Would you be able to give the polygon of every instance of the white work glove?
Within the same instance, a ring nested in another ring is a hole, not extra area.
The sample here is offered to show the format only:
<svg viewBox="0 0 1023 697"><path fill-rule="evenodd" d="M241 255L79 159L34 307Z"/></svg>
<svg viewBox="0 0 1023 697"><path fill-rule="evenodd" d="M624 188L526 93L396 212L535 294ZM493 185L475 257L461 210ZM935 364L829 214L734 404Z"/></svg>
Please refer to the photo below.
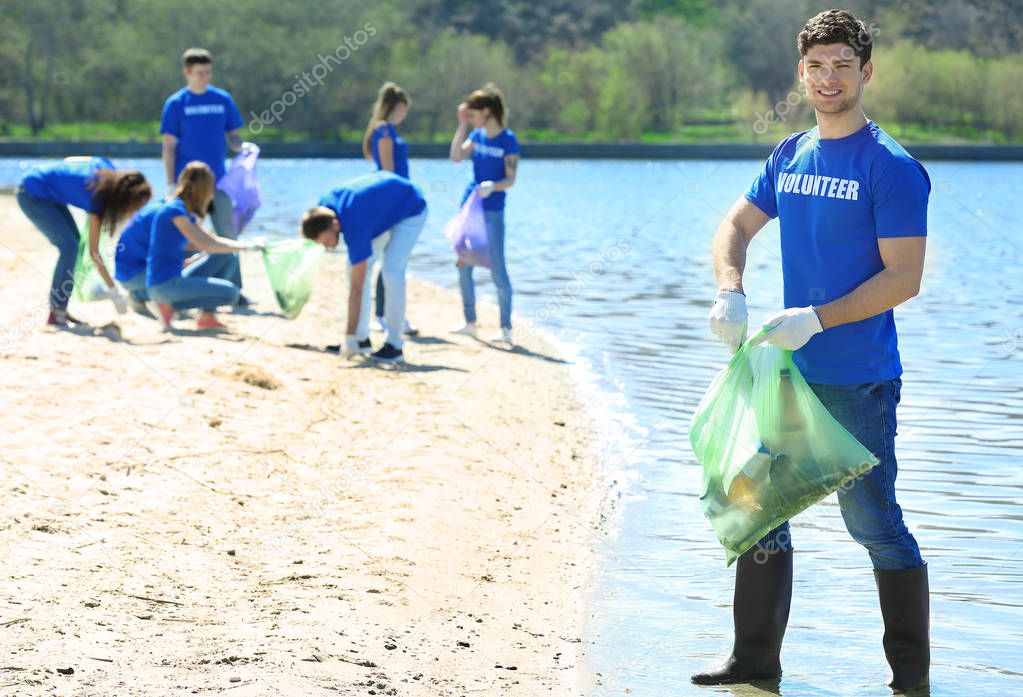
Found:
<svg viewBox="0 0 1023 697"><path fill-rule="evenodd" d="M746 298L742 292L726 290L719 292L709 315L708 320L711 332L727 346L731 353L735 353L746 339L748 316L746 305Z"/></svg>
<svg viewBox="0 0 1023 697"><path fill-rule="evenodd" d="M823 328L816 312L812 306L788 309L773 316L762 325L766 333L762 340L782 349L795 351L805 345L814 335L823 332Z"/></svg>
<svg viewBox="0 0 1023 697"><path fill-rule="evenodd" d="M244 153L258 147L253 143L248 141L244 141L241 145L240 152Z"/></svg>
<svg viewBox="0 0 1023 697"><path fill-rule="evenodd" d="M262 237L256 237L246 242L247 246L246 249L252 251L261 251L266 249L268 243L266 239Z"/></svg>
<svg viewBox="0 0 1023 697"><path fill-rule="evenodd" d="M358 340L355 335L346 335L343 349L341 353L344 358L351 358L359 354Z"/></svg>
<svg viewBox="0 0 1023 697"><path fill-rule="evenodd" d="M481 198L487 198L494 190L495 185L493 181L488 180L480 183L479 186L479 190Z"/></svg>
<svg viewBox="0 0 1023 697"><path fill-rule="evenodd" d="M126 314L128 307L127 297L116 284L115 286L109 289L109 296L118 314Z"/></svg>

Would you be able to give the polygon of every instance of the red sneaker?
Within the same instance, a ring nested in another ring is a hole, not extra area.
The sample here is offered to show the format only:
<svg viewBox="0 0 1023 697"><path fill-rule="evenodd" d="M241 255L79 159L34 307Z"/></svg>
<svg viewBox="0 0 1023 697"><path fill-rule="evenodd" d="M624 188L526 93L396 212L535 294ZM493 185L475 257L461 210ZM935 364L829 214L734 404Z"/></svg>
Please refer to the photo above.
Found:
<svg viewBox="0 0 1023 697"><path fill-rule="evenodd" d="M196 322L196 328L200 330L219 329L228 329L227 325L219 321L215 314L211 313L201 313Z"/></svg>
<svg viewBox="0 0 1023 697"><path fill-rule="evenodd" d="M172 328L172 321L174 313L171 303L159 303L151 301L146 304L153 315L164 327L168 329Z"/></svg>
<svg viewBox="0 0 1023 697"><path fill-rule="evenodd" d="M65 328L74 325L82 324L82 322L68 313L66 310L58 309L51 309L46 324L49 326Z"/></svg>

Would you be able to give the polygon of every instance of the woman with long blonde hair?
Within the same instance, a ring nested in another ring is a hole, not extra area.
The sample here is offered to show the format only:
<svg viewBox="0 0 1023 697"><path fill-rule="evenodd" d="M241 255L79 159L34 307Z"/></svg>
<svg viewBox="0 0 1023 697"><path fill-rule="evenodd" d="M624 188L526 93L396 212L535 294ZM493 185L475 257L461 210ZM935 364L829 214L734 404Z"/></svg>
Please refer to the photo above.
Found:
<svg viewBox="0 0 1023 697"><path fill-rule="evenodd" d="M188 163L179 175L173 198L168 199L154 215L146 261L146 288L148 295L155 304L155 315L169 329L174 311L191 308L201 308L196 327L200 329L226 329L225 325L216 318L217 307L236 304L240 288L230 281L217 277L224 275L234 260L233 254L243 250L260 249L265 245L262 241L241 242L207 232L197 224L197 220L205 216L214 195L215 182L213 172L205 163L194 161ZM184 268L183 253L189 247L211 254L207 259Z"/></svg>
<svg viewBox="0 0 1023 697"><path fill-rule="evenodd" d="M392 81L387 81L380 87L363 140L363 151L365 158L374 161L378 170L390 171L404 178L409 179L408 145L396 129L406 119L411 103L411 99L405 90ZM375 310L377 328L381 331L385 331L385 294L383 274L377 274ZM414 336L419 333L406 319L404 329L405 334Z"/></svg>
<svg viewBox="0 0 1023 697"><path fill-rule="evenodd" d="M406 91L393 82L387 81L380 89L363 140L363 152L366 159L373 160L378 169L391 171L407 179L409 179L408 146L398 133L396 127L404 121L411 105L411 101Z"/></svg>

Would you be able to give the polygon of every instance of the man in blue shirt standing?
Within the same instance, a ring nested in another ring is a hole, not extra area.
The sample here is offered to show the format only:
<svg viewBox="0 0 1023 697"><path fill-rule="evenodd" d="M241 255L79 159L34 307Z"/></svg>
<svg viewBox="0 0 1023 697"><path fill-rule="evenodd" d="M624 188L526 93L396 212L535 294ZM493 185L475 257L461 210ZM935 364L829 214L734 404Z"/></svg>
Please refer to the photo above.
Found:
<svg viewBox="0 0 1023 697"><path fill-rule="evenodd" d="M810 19L798 37L800 80L815 109L817 127L788 137L776 147L758 178L726 215L713 240L712 253L719 292L709 318L711 330L733 351L746 339L747 315L742 281L747 248L754 235L772 218L779 217L785 309L764 323L767 341L792 353L797 366L828 411L879 459L879 464L837 497L850 536L866 548L874 569L885 628L883 646L894 676L890 686L903 692L927 685L929 666L929 610L927 568L895 497L896 463L894 441L902 373L893 308L916 295L920 288L927 230L926 212L930 186L926 170L864 113L859 100L874 71L871 56L872 38L864 23L848 12L830 9ZM792 544L787 522L738 559L733 609L735 640L732 654L721 669L691 677L696 684L726 684L781 677L780 649L788 617L792 583Z"/></svg>
<svg viewBox="0 0 1023 697"><path fill-rule="evenodd" d="M218 182L225 175L225 139L233 152L239 152L243 143L238 131L244 122L231 94L210 84L212 76L212 57L208 50L190 47L182 56L182 72L188 84L167 98L163 108L160 131L163 136L162 157L165 169L168 193L174 191L178 175L188 162L201 161L209 166ZM233 225L233 204L227 193L216 188L210 214L213 226L218 235L237 240L238 234ZM241 275L237 257L231 254L226 279L241 287Z"/></svg>

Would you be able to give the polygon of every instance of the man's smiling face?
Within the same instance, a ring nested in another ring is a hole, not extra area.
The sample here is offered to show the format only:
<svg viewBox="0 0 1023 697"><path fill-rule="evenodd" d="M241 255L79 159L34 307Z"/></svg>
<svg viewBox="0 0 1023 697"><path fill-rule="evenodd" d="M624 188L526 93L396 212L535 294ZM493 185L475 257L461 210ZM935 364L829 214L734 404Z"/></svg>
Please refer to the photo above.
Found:
<svg viewBox="0 0 1023 697"><path fill-rule="evenodd" d="M860 59L850 46L841 43L811 46L798 65L797 70L805 90L818 112L835 114L844 112L857 106L860 100L864 85L871 79L873 64L869 61L861 68Z"/></svg>

